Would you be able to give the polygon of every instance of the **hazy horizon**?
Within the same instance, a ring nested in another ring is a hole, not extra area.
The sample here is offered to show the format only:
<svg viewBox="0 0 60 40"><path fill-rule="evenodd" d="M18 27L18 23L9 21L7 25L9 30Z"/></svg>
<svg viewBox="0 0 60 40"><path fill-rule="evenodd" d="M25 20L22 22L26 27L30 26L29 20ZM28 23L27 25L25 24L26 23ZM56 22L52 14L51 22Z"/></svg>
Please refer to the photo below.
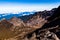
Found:
<svg viewBox="0 0 60 40"><path fill-rule="evenodd" d="M28 11L30 12L33 11L37 11L50 10L53 8L55 8L59 6L60 4L60 0L28 0L30 1L26 0L0 0L0 14L3 13L16 13Z"/></svg>

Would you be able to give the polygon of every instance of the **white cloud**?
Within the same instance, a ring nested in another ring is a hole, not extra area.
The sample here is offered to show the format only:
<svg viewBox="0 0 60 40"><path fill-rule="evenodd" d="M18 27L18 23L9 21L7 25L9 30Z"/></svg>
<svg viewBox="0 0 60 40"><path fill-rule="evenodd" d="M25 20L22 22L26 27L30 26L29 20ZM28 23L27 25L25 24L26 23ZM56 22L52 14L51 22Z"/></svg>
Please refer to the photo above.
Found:
<svg viewBox="0 0 60 40"><path fill-rule="evenodd" d="M45 4L39 5L40 4L36 5L38 4L34 5L22 5L24 4L18 5L13 5L15 4L11 5L7 4L9 5L0 5L0 14L3 13L14 13L15 14L16 13L28 11L35 11L33 10L37 11L48 10L49 10L53 8L58 6L60 4L54 4L50 5L49 3L49 5L47 4L43 5Z"/></svg>
<svg viewBox="0 0 60 40"><path fill-rule="evenodd" d="M5 16L7 15L3 15L1 16Z"/></svg>
<svg viewBox="0 0 60 40"><path fill-rule="evenodd" d="M0 15L0 17L1 17L1 16Z"/></svg>

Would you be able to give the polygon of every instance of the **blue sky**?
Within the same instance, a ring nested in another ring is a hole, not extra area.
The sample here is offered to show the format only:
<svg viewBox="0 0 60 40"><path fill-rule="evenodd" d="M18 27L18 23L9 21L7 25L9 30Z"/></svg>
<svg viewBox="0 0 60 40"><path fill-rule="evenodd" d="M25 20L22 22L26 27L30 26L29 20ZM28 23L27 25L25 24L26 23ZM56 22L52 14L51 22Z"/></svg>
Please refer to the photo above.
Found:
<svg viewBox="0 0 60 40"><path fill-rule="evenodd" d="M13 12L14 13L27 11L41 11L47 9L45 10L49 10L55 7L58 7L60 4L60 0L0 0L0 13L6 13Z"/></svg>
<svg viewBox="0 0 60 40"><path fill-rule="evenodd" d="M46 4L44 3L55 3L60 2L60 0L0 0L0 2L6 2L10 3L8 2L13 3L30 3L28 4L32 3L35 4L42 3Z"/></svg>

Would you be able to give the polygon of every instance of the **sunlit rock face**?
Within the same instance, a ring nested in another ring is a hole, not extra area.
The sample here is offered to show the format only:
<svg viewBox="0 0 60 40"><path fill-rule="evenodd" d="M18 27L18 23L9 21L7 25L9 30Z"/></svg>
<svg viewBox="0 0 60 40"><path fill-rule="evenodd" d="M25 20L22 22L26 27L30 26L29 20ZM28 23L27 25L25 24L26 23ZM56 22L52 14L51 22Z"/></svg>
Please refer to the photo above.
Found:
<svg viewBox="0 0 60 40"><path fill-rule="evenodd" d="M46 18L42 18L40 15L36 15L38 16L35 16L31 19L28 21L26 25L34 28L41 28L43 26L41 25L45 25L43 24L47 22L48 21L44 19Z"/></svg>
<svg viewBox="0 0 60 40"><path fill-rule="evenodd" d="M10 29L13 25L14 24L12 24L8 21L4 19L2 21L1 19L0 26L0 39L1 39L5 38L3 39L12 37L11 33L12 35L12 33Z"/></svg>
<svg viewBox="0 0 60 40"><path fill-rule="evenodd" d="M14 17L10 19L10 22L15 26L22 26L24 24L23 20L16 18L18 17Z"/></svg>
<svg viewBox="0 0 60 40"><path fill-rule="evenodd" d="M3 18L0 22L0 28L1 26L4 27L8 28L12 26L14 24L11 24L8 20L4 19Z"/></svg>

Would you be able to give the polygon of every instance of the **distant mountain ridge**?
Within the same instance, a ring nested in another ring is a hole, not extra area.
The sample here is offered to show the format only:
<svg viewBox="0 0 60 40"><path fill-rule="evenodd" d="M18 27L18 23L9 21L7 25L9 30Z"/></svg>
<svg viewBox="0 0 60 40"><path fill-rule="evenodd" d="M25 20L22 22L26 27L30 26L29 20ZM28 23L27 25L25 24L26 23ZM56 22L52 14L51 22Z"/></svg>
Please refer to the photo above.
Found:
<svg viewBox="0 0 60 40"><path fill-rule="evenodd" d="M27 20L28 18L29 16L29 18L36 14L36 12L20 12L22 13L15 14L11 13L7 13L3 14L4 13L0 14L0 20L4 18L8 20L15 16L16 17L18 17L19 19L19 17L24 20ZM52 13L58 8L53 8L52 10L48 11L44 10L46 11L38 11L40 15L41 14L45 16L43 16L44 18L47 14L47 16L54 14ZM24 19L25 18L27 19Z"/></svg>
<svg viewBox="0 0 60 40"><path fill-rule="evenodd" d="M8 20L9 19L10 19L15 16L16 17L23 16L27 15L34 14L34 12L20 12L22 13L15 14L11 13L7 13L3 14L4 13L0 14L0 20L4 18Z"/></svg>
<svg viewBox="0 0 60 40"><path fill-rule="evenodd" d="M38 15L42 17L43 18L47 19L48 17L52 16L54 12L57 8L53 8L52 10L48 11L47 10L35 12L36 13L28 15L17 17L19 18L26 22L27 21L33 17Z"/></svg>

